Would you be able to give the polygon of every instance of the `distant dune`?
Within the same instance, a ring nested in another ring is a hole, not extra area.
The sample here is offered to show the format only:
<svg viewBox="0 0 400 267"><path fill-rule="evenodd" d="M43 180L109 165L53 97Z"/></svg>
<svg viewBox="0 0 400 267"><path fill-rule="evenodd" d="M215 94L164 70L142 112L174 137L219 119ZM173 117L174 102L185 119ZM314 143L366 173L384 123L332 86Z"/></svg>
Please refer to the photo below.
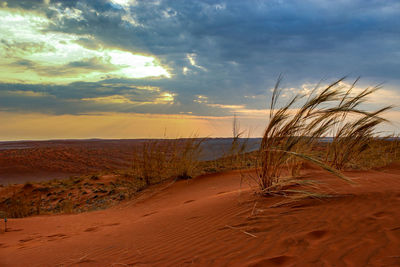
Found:
<svg viewBox="0 0 400 267"><path fill-rule="evenodd" d="M58 178L66 178L72 175L81 175L129 168L132 163L134 149L138 149L142 143L150 139L115 140L111 140L89 139L91 140L64 140L42 141L24 141L0 142L0 184L21 183L29 181L43 181ZM211 160L222 156L230 147L232 140L231 138L211 138L204 141L200 160ZM259 138L250 139L248 149L256 149L260 141Z"/></svg>

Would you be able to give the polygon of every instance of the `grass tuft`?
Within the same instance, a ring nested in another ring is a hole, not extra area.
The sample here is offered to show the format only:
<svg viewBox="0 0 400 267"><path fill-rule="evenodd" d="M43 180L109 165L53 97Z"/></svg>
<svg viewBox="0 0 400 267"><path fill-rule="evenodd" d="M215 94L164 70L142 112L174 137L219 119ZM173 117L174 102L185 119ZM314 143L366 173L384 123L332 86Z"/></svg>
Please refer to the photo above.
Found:
<svg viewBox="0 0 400 267"><path fill-rule="evenodd" d="M282 182L283 172L289 172L294 177L298 176L303 162L307 161L322 168L347 182L353 182L340 172L347 163L360 157L361 153L368 149L376 138L376 127L382 123L387 122L381 115L393 107L389 106L370 112L360 109L361 104L365 102L367 97L377 91L381 87L367 88L358 93L354 93L357 80L347 88L343 85L344 77L323 88L316 86L308 96L299 93L291 98L288 102L280 107L278 105L281 93L280 84L283 77L280 76L273 90L270 107L269 121L264 133L260 149L260 160L258 164L256 180L261 191L265 194L276 193L277 189ZM319 158L315 152L317 146L321 146L321 139L328 137L334 133L333 141L328 146L325 160ZM290 191L281 188L281 193Z"/></svg>

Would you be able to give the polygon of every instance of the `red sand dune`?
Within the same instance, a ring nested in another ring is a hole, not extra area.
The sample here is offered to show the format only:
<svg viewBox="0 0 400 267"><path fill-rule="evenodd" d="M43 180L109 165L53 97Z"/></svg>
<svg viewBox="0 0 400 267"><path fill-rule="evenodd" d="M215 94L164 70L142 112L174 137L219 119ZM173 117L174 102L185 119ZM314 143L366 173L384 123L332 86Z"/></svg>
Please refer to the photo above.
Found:
<svg viewBox="0 0 400 267"><path fill-rule="evenodd" d="M23 183L29 181L43 181L58 178L66 178L72 175L81 175L91 173L97 173L103 171L109 171L126 168L132 164L132 160L134 148L141 144L142 140L56 140L54 141L28 141L6 142L0 142L0 184L17 183Z"/></svg>
<svg viewBox="0 0 400 267"><path fill-rule="evenodd" d="M0 233L0 266L66 266L70 265L91 266L281 266L400 266L400 167L393 166L387 169L377 171L345 173L358 184L351 186L319 170L307 170L309 176L327 182L338 197L322 200L303 200L280 206L274 205L286 199L279 197L259 198L245 183L240 186L240 174L236 172L204 176L188 181L179 181L169 186L161 185L145 191L137 199L103 211L71 215L42 216L9 220L10 232Z"/></svg>

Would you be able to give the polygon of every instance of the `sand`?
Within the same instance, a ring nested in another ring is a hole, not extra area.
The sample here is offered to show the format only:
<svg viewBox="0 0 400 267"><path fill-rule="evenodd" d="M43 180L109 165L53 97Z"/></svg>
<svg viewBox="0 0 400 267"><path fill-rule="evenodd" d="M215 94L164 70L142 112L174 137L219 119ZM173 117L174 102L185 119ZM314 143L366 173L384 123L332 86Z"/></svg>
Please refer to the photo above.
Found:
<svg viewBox="0 0 400 267"><path fill-rule="evenodd" d="M358 184L351 186L320 170L310 169L306 171L307 176L323 181L335 192L335 197L319 200L303 200L283 205L276 204L287 200L281 197L259 197L247 183L241 183L240 172L233 172L203 176L187 181L178 181L171 185L165 184L150 188L142 193L138 198L106 210L72 215L39 216L20 219L10 219L8 223L9 232L0 232L0 266L67 266L71 265L88 266L369 266L400 266L400 166L394 165L378 171L355 171L345 173Z"/></svg>

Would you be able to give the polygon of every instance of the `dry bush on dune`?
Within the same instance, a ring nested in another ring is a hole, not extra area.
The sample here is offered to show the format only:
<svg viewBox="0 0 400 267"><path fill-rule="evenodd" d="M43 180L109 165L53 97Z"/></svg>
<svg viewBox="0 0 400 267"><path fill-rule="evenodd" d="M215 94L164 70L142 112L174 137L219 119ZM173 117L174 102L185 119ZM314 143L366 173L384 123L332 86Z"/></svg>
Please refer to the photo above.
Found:
<svg viewBox="0 0 400 267"><path fill-rule="evenodd" d="M342 169L344 163L360 154L373 139L376 126L385 121L380 115L391 107L386 107L374 112L369 112L359 109L359 105L364 102L365 98L380 88L366 89L356 95L352 93L355 83L348 88L342 85L345 78L340 79L322 89L317 86L307 97L300 93L291 98L283 107L277 107L281 92L280 85L281 77L279 77L272 94L270 109L269 122L265 130L260 149L260 161L256 179L262 192L266 194L283 193L289 184L307 184L307 182L294 179L282 179L284 170L288 168L293 176L297 175L299 168L303 161L309 161L345 180L350 181L336 169ZM328 137L336 128L336 134L334 140L329 146L325 163L314 154L315 148L320 142L321 138ZM350 115L356 116L355 120L349 120Z"/></svg>
<svg viewBox="0 0 400 267"><path fill-rule="evenodd" d="M141 179L148 185L156 183L170 178L183 179L187 179L196 175L196 170L201 152L201 145L204 141L204 139L194 138L187 138L185 139L157 140L152 140L144 142L140 150L134 151L134 157L132 167L132 176L136 178Z"/></svg>
<svg viewBox="0 0 400 267"><path fill-rule="evenodd" d="M331 102L338 101L341 92L336 87L339 81L329 86L317 94L315 89L302 106L296 109L295 107L300 101L304 99L304 95L298 94L291 99L287 104L280 108L276 108L281 92L279 87L281 80L281 76L277 82L273 91L270 108L269 122L265 131L260 149L261 155L261 165L257 175L257 179L260 189L264 192L275 191L275 187L279 184L285 164L291 161L297 161L296 157L301 155L305 157L311 152L313 145L317 142L319 138L325 136L334 122L330 112L321 105Z"/></svg>
<svg viewBox="0 0 400 267"><path fill-rule="evenodd" d="M198 174L198 169L199 159L202 152L201 144L205 141L205 138L189 138L185 139L179 139L174 141L178 143L174 146L175 148L172 152L172 168L171 172L173 177L179 179L188 179L193 177Z"/></svg>
<svg viewBox="0 0 400 267"><path fill-rule="evenodd" d="M138 176L138 178L143 180L146 185L150 185L153 180L157 177L161 180L163 179L166 172L162 172L166 167L168 165L166 153L168 150L168 143L162 143L157 140L151 140L143 143L142 147L134 151L134 157L132 167L133 174Z"/></svg>

